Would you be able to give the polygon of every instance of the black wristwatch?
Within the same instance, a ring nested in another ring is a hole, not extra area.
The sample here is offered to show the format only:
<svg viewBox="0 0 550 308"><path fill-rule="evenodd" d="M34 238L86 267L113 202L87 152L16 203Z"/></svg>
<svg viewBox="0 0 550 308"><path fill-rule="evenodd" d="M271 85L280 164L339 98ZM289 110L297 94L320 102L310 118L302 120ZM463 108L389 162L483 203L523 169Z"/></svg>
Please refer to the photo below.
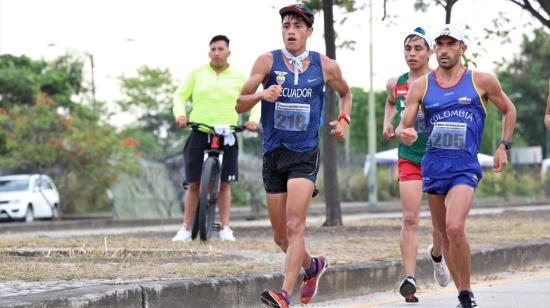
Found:
<svg viewBox="0 0 550 308"><path fill-rule="evenodd" d="M509 151L511 149L512 143L512 142L505 140L501 140L499 144L501 144L505 146L506 151Z"/></svg>

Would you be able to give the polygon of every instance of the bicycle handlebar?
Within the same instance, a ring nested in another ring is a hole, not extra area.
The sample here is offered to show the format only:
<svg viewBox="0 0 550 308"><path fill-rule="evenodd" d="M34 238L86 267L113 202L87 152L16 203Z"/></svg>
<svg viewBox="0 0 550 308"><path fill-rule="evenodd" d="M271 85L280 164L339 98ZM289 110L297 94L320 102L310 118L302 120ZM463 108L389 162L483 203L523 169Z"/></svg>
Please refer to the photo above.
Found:
<svg viewBox="0 0 550 308"><path fill-rule="evenodd" d="M189 127L194 130L195 130L202 126L212 131L214 131L214 127L207 124L196 122L188 122L187 125ZM235 132L241 132L247 129L246 126L242 125L230 125L230 129Z"/></svg>

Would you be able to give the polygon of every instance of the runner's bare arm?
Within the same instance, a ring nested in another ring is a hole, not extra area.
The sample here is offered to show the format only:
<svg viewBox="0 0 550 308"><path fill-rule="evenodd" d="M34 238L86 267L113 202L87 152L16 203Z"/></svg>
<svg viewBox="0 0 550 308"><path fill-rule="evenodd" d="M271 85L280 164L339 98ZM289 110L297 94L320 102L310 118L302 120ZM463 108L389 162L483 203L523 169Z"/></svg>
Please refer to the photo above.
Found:
<svg viewBox="0 0 550 308"><path fill-rule="evenodd" d="M239 113L247 112L253 108L255 104L262 100L265 100L273 102L280 96L281 86L277 85L273 85L263 91L257 92L258 86L266 80L271 69L273 58L271 53L267 53L262 55L258 58L253 66L250 77L245 83L241 92L241 94L237 100L235 109Z"/></svg>
<svg viewBox="0 0 550 308"><path fill-rule="evenodd" d="M350 116L352 109L352 95L351 90L342 75L341 70L337 62L323 55L321 59L324 77L326 82L337 92L340 97L340 102L339 107L340 113L344 113ZM340 141L345 139L345 134L348 124L344 119L336 120L329 123L333 128L331 131L333 138Z"/></svg>
<svg viewBox="0 0 550 308"><path fill-rule="evenodd" d="M400 124L398 126L395 131L397 139L399 139L402 143L406 145L410 145L415 142L418 136L416 131L413 126L415 122L418 112L422 97L426 88L426 84L427 80L424 78L418 78L413 81L410 87L405 101L405 107Z"/></svg>
<svg viewBox="0 0 550 308"><path fill-rule="evenodd" d="M478 86L479 94L486 99L490 100L503 115L502 120L502 140L511 141L516 122L516 109L514 105L508 97L503 91L499 82L495 77L488 73L476 72L474 75L474 81ZM508 162L506 150L504 145L499 145L494 155L494 164L493 168L495 172L501 172Z"/></svg>
<svg viewBox="0 0 550 308"><path fill-rule="evenodd" d="M397 110L396 105L394 93L395 93L395 87L397 83L397 78L394 77L389 79L386 86L387 92L387 98L385 106L384 120L383 125L383 135L388 141L395 137L395 134L392 123L393 120L397 114Z"/></svg>
<svg viewBox="0 0 550 308"><path fill-rule="evenodd" d="M544 121L546 128L550 130L550 80L549 78L548 85L548 94L546 111L544 119Z"/></svg>
<svg viewBox="0 0 550 308"><path fill-rule="evenodd" d="M347 115L351 115L352 107L352 95L351 90L342 75L341 70L337 62L325 56L322 56L323 73L325 77L325 81L337 92L340 97L340 104L339 108L341 113L346 113Z"/></svg>

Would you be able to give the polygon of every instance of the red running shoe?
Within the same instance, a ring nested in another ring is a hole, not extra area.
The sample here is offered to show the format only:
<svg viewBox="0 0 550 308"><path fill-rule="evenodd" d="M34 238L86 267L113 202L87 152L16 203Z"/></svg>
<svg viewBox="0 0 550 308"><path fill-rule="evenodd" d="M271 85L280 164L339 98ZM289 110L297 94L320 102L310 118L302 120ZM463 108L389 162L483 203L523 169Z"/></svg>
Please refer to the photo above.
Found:
<svg viewBox="0 0 550 308"><path fill-rule="evenodd" d="M326 270L328 266L328 262L325 257L319 256L312 259L317 263L317 273L311 277L309 277L304 272L304 277L300 287L300 300L303 304L307 304L314 297L316 293L318 288L319 280Z"/></svg>
<svg viewBox="0 0 550 308"><path fill-rule="evenodd" d="M279 293L269 289L265 289L262 293L260 297L261 302L269 307L280 308L288 308L288 306L286 298L283 292Z"/></svg>

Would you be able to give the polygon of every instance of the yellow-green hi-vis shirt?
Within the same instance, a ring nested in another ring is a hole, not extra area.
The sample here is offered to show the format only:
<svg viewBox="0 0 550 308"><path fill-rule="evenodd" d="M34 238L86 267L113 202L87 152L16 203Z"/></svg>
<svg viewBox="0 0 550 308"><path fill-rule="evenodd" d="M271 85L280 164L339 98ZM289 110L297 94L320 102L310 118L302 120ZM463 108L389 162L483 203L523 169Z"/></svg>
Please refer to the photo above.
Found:
<svg viewBox="0 0 550 308"><path fill-rule="evenodd" d="M189 100L192 104L192 110L188 118L189 121L203 123L212 126L215 124L234 125L238 124L239 116L235 109L236 103L242 88L246 80L244 76L235 70L230 66L218 75L209 63L195 69L177 89L173 98L173 113L176 119L182 116L187 116L186 111L186 102ZM250 118L251 121L259 122L260 115L259 108L253 108Z"/></svg>

